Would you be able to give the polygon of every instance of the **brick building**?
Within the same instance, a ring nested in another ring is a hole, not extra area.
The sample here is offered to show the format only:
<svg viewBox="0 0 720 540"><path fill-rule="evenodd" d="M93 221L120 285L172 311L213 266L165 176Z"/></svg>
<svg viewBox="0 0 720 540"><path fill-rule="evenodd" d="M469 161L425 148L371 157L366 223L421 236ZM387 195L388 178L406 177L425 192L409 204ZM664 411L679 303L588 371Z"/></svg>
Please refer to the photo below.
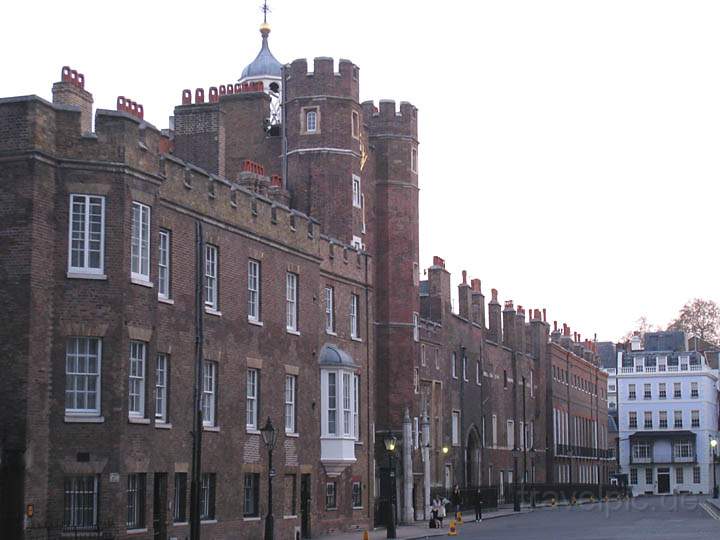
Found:
<svg viewBox="0 0 720 540"><path fill-rule="evenodd" d="M546 400L548 424L548 443L547 464L548 480L553 483L588 484L606 483L613 464L613 452L609 451L608 430L607 373L600 369L599 360L594 341L582 341L579 334L570 335L570 328L565 324L560 331L555 324L548 347L546 370Z"/></svg>
<svg viewBox="0 0 720 540"><path fill-rule="evenodd" d="M202 534L217 538L261 538L267 507L268 456L259 431L269 417L279 433L273 457L276 538L309 537L336 530L364 528L381 521L376 503L391 496L385 437L399 436L396 500L401 521L425 516L431 487L497 485L501 491L519 477L528 482L557 481L551 411L570 405L605 430L596 395L573 392L563 406L550 367L572 348L573 372L598 383L589 352L550 338L544 312L499 303L495 289L486 308L479 280L461 282L457 312L452 308L450 278L442 259L436 257L425 281L420 280L419 249L417 109L407 102L359 102L359 68L349 61L315 58L312 71L303 59L282 67L269 50L269 26L263 23L261 51L235 83L183 91L168 129L161 131L143 120L143 106L119 96L116 110L96 110L82 75L66 67L53 89L53 104L35 96L0 99L0 285L6 304L1 321L0 493L1 528L20 538L24 529L98 529L139 538L188 537L193 415L193 382L199 376L203 417L201 498Z"/></svg>

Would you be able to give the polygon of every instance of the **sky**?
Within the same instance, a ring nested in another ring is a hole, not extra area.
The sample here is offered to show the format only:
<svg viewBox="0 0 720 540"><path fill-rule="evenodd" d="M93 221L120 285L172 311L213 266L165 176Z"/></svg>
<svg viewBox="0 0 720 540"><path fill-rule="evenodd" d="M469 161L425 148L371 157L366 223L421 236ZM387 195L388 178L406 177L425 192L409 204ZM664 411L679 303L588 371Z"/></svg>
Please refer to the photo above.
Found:
<svg viewBox="0 0 720 540"><path fill-rule="evenodd" d="M350 59L360 67L361 99L408 100L419 108L421 268L431 265L433 255L443 256L456 284L464 268L470 278L481 278L486 297L497 287L501 301L509 299L528 308L547 308L549 321L565 322L584 336L613 341L630 330L641 315L657 326L667 324L689 298L719 299L717 232L720 166L720 31L720 1L612 0L459 1L448 3L408 1L270 0L271 50L283 62L318 56ZM184 88L215 86L235 81L259 50L260 0L227 2L151 1L10 1L3 4L3 31L0 35L0 96L35 94L48 99L64 64L84 73L96 107L114 109L118 94L144 104L146 120L163 129Z"/></svg>

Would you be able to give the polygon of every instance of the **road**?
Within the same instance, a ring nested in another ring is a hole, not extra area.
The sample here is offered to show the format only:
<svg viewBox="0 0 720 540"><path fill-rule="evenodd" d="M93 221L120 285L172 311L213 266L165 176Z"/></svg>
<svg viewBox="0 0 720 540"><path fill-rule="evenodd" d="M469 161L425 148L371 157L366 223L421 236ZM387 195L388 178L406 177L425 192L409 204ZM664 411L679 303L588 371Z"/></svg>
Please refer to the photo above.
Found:
<svg viewBox="0 0 720 540"><path fill-rule="evenodd" d="M709 515L701 506L705 500L706 496L668 496L664 497L640 497L628 501L590 504L571 507L544 508L517 516L486 520L479 524L469 523L462 525L458 538L470 539L515 540L560 540L571 539L594 540L699 540L720 538L720 522Z"/></svg>

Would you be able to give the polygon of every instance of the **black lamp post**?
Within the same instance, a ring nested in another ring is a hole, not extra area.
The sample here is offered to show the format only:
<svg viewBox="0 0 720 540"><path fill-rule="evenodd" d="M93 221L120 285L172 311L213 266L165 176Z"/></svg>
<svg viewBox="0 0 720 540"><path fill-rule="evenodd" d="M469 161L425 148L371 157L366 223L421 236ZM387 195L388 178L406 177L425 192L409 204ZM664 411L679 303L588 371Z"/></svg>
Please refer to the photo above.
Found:
<svg viewBox="0 0 720 540"><path fill-rule="evenodd" d="M514 470L513 473L513 508L515 512L520 512L520 503L518 489L518 460L520 452L519 448L517 446L512 449L513 463Z"/></svg>
<svg viewBox="0 0 720 540"><path fill-rule="evenodd" d="M718 488L716 474L716 465L718 460L717 451L718 442L717 439L711 439L710 444L712 449L713 467L713 498L718 500Z"/></svg>
<svg viewBox="0 0 720 540"><path fill-rule="evenodd" d="M534 447L530 447L529 453L531 464L531 469L530 473L531 477L531 507L535 508L536 504L535 497L535 479L534 472L536 451L535 451Z"/></svg>
<svg viewBox="0 0 720 540"><path fill-rule="evenodd" d="M388 503L387 530L387 538L392 539L396 539L395 510L395 493L396 491L394 459L395 452L397 445L397 439L391 432L384 438L384 444L387 451L388 452L389 462L390 487L391 491Z"/></svg>
<svg viewBox="0 0 720 540"><path fill-rule="evenodd" d="M277 438L277 432L271 422L270 417L268 417L266 423L260 430L264 443L267 447L269 456L268 465L268 511L265 522L265 540L274 540L274 526L273 507L272 480L275 475L272 463L272 454Z"/></svg>

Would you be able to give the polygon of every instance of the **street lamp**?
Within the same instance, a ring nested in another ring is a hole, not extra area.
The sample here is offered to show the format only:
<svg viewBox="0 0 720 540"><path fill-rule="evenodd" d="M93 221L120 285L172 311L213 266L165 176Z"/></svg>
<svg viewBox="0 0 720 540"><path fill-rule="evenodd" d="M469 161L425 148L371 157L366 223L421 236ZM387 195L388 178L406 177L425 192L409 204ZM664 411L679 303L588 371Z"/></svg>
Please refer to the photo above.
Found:
<svg viewBox="0 0 720 540"><path fill-rule="evenodd" d="M530 447L529 453L531 464L531 507L534 508L536 503L535 498L535 481L534 472L536 451L535 451L534 447Z"/></svg>
<svg viewBox="0 0 720 540"><path fill-rule="evenodd" d="M445 455L447 455L449 451L449 447L446 445L445 444L442 448L442 453Z"/></svg>
<svg viewBox="0 0 720 540"><path fill-rule="evenodd" d="M717 447L718 443L717 439L711 439L710 444L712 449L713 459L713 498L718 500L718 488L716 476L716 464L718 460L717 453Z"/></svg>
<svg viewBox="0 0 720 540"><path fill-rule="evenodd" d="M514 506L513 508L515 512L520 512L520 503L518 491L518 481L517 477L518 473L518 459L520 452L519 448L516 446L512 449L513 465L514 469L513 474L513 502Z"/></svg>
<svg viewBox="0 0 720 540"><path fill-rule="evenodd" d="M389 457L390 479L391 479L390 486L391 492L389 498L387 524L387 538L392 539L396 538L395 513L395 507L394 503L396 487L395 482L394 456L397 445L397 439L391 432L384 438L384 444Z"/></svg>
<svg viewBox="0 0 720 540"><path fill-rule="evenodd" d="M272 480L275 475L272 463L272 453L276 443L277 435L277 431L272 425L270 417L268 417L266 423L260 430L264 443L267 447L269 456L268 465L268 511L265 522L265 540L274 540L274 520L272 508L273 509Z"/></svg>

